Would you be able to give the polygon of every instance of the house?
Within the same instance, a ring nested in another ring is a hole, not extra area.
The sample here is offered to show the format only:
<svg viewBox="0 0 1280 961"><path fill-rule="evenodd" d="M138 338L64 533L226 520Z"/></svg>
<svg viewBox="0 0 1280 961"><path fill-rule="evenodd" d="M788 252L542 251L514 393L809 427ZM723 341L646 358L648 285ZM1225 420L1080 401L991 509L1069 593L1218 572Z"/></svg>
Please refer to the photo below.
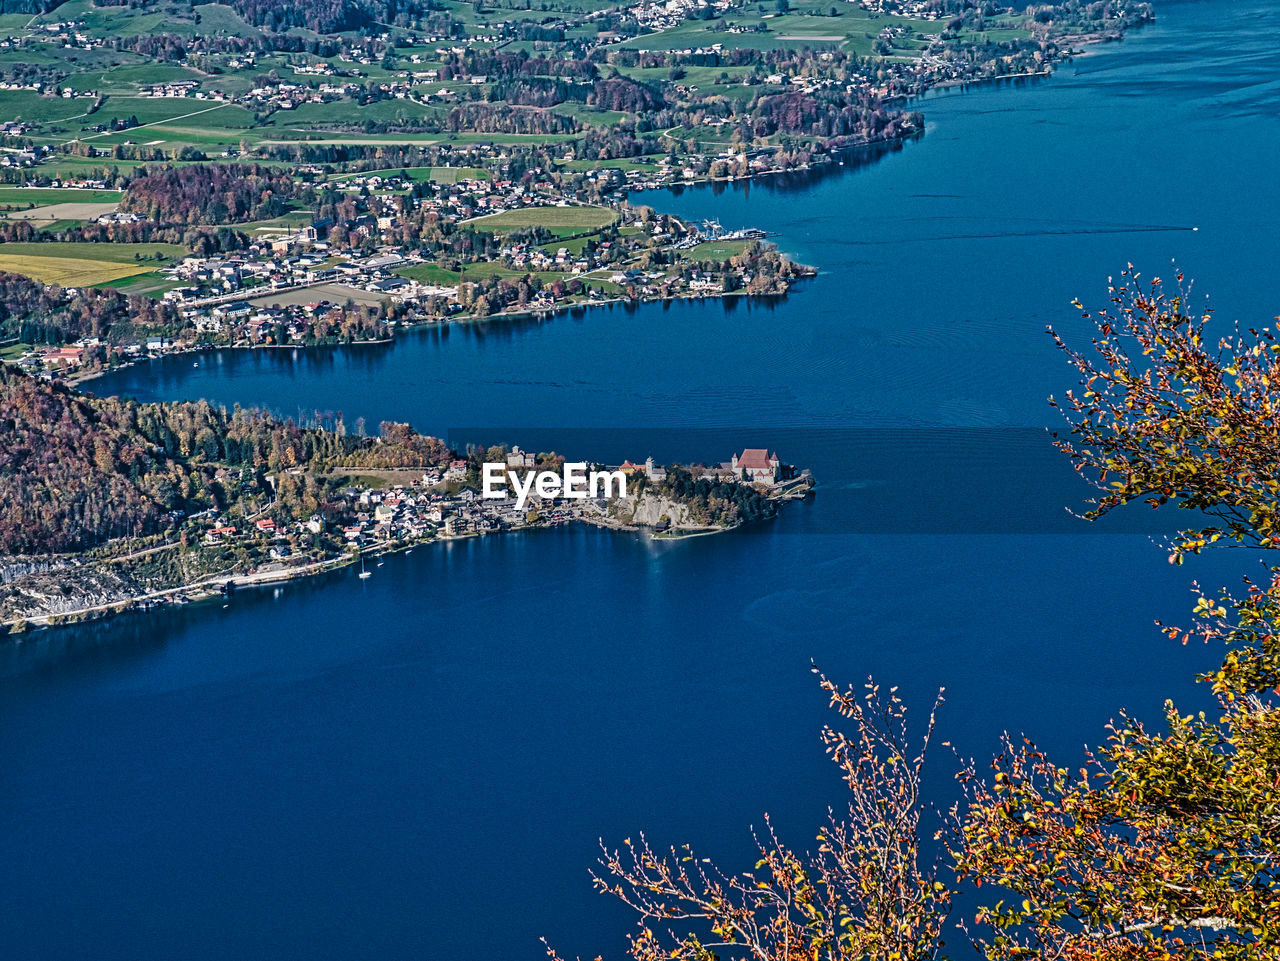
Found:
<svg viewBox="0 0 1280 961"><path fill-rule="evenodd" d="M274 520L270 518L265 518L255 522L255 527L260 531L266 533L271 533L275 531L276 526Z"/></svg>
<svg viewBox="0 0 1280 961"><path fill-rule="evenodd" d="M51 367L64 366L68 368L74 368L79 367L82 361L82 352L80 348L64 347L46 351L43 356L46 366Z"/></svg>
<svg viewBox="0 0 1280 961"><path fill-rule="evenodd" d="M531 452L523 451L518 446L514 446L512 450L506 457L506 463L509 468L531 468L536 466L536 461L535 457Z"/></svg>
<svg viewBox="0 0 1280 961"><path fill-rule="evenodd" d="M656 466L651 456L645 460L645 473L648 480L654 483L660 483L666 480L667 476L667 472L665 468L660 466Z"/></svg>
<svg viewBox="0 0 1280 961"><path fill-rule="evenodd" d="M226 320L234 320L243 318L249 316L253 309L251 305L245 301L235 301L230 303L215 307L212 312L215 317Z"/></svg>
<svg viewBox="0 0 1280 961"><path fill-rule="evenodd" d="M734 471L746 477L748 481L769 484L774 484L780 479L781 465L776 453L771 454L765 449L745 449L741 455L734 454L730 465Z"/></svg>

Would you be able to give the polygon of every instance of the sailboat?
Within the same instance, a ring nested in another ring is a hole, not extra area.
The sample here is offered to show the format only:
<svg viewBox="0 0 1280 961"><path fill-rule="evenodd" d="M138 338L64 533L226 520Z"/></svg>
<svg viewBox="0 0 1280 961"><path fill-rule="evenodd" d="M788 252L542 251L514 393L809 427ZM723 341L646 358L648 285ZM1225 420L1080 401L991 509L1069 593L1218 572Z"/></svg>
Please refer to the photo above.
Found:
<svg viewBox="0 0 1280 961"><path fill-rule="evenodd" d="M372 572L367 571L365 568L365 564L363 554L361 554L361 571L358 578L364 579L372 576Z"/></svg>

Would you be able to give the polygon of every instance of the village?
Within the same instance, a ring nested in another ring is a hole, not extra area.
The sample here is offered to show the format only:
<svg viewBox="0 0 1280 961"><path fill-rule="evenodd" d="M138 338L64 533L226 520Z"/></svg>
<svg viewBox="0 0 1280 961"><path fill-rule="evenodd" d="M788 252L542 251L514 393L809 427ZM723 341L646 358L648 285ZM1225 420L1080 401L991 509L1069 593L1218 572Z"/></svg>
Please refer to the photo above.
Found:
<svg viewBox="0 0 1280 961"><path fill-rule="evenodd" d="M403 327L511 313L545 313L571 306L616 301L718 296L737 290L776 294L786 287L761 288L753 264L735 259L761 241L764 232L750 228L728 231L712 221L699 226L671 218L556 199L549 182L528 187L504 181L466 179L423 198L395 192L406 181L398 175L346 176L336 187L363 195L363 211L345 219L315 218L301 226L260 230L245 249L217 255L184 257L155 271L168 287L159 300L174 313L173 329L127 343L110 343L96 335L34 351L18 361L35 372L67 375L202 347L313 346L327 343L386 340ZM400 241L404 219L426 213L438 222L482 230L492 221L496 247L490 259L474 260ZM582 226L557 229L558 237L540 243L539 223L576 222ZM102 224L131 223L138 214L111 212L98 217ZM66 287L61 297L74 299L78 289ZM799 276L806 270L787 262Z"/></svg>
<svg viewBox="0 0 1280 961"><path fill-rule="evenodd" d="M602 469L624 480L623 493L584 498L533 493L525 505L517 507L515 495L484 496L475 459L457 458L436 468L373 472L403 475L403 480L387 481L383 487L354 483L338 488L326 511L295 520L275 503L244 518L212 513L186 519L190 530L198 530L202 548L224 554L231 550L249 562L239 573L250 575L250 582L310 572L317 563L409 549L420 543L559 526L576 522L625 531L647 530L657 538L676 538L736 528L748 518L734 511L712 516L700 513L695 502L709 491L721 492L730 487L760 495L770 504L807 497L816 485L810 471L784 464L775 452L749 448L715 465L658 466L651 457ZM557 459L524 451L516 446L507 451L499 465L516 476ZM283 477L267 478L273 491L302 474L301 468L293 468ZM687 490L670 485L674 474L683 473L695 486ZM221 483L235 484L235 477L219 476Z"/></svg>
<svg viewBox="0 0 1280 961"><path fill-rule="evenodd" d="M750 225L693 224L633 202L641 191L835 168L870 145L898 145L923 133L922 116L894 107L934 85L1042 73L1069 48L1079 11L1060 10L1062 45L1013 9L993 8L942 19L937 3L860 0L826 6L789 0L753 9L723 0L661 0L621 11L584 9L559 17L523 17L513 8L453 10L374 22L323 40L282 35L261 42L198 30L144 43L108 27L133 15L115 5L15 22L0 44L25 65L0 71L0 99L15 105L0 128L0 229L6 232L0 268L45 284L51 311L75 318L105 288L135 301L108 324L67 323L55 331L11 317L0 358L46 377L88 378L145 358L220 347L299 348L389 341L404 327L511 316L544 316L573 307L692 298L781 295L815 270L791 262ZM139 182L168 169L286 170L293 184L275 183L251 214L199 203L199 217L133 196ZM1104 15L1084 36L1115 36L1148 14ZM171 14L229 24L237 14L220 8ZM991 42L991 29L1016 34Z"/></svg>

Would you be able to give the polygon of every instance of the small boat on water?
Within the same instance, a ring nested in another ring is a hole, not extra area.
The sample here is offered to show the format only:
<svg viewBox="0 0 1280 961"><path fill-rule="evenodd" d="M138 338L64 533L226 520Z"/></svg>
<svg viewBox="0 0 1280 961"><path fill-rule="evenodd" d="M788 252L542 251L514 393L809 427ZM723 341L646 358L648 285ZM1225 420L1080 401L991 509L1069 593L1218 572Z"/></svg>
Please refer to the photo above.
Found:
<svg viewBox="0 0 1280 961"><path fill-rule="evenodd" d="M361 571L358 578L364 579L372 576L372 572L367 571L365 567L363 555L361 557Z"/></svg>

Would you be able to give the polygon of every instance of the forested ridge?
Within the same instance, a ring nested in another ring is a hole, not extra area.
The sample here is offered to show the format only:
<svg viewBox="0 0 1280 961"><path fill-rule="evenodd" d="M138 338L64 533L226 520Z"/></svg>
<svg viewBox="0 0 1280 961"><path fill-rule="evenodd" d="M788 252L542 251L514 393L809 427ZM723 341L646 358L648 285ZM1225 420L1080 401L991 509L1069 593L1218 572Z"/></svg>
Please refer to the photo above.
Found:
<svg viewBox="0 0 1280 961"><path fill-rule="evenodd" d="M303 466L315 468L437 465L450 456L447 446L435 438L422 437L403 425L383 425L385 438L375 439L298 425L255 410L217 408L204 401L143 404L130 399L100 398L78 394L61 384L42 381L8 366L0 366L0 554L82 551L116 537L155 534L176 528L186 515L210 508L224 511L237 495L218 478L232 468L261 488L266 474ZM324 491L300 491L298 510L315 509Z"/></svg>
<svg viewBox="0 0 1280 961"><path fill-rule="evenodd" d="M273 30L301 28L322 34L356 30L362 27L399 21L406 22L419 19L432 8L430 3L395 0L363 0L357 3L352 0L231 0L232 7L251 24Z"/></svg>
<svg viewBox="0 0 1280 961"><path fill-rule="evenodd" d="M163 223L190 224L225 224L277 217L284 213L288 201L298 193L292 173L256 164L222 164L191 164L178 167L149 168L129 184L121 199L120 209Z"/></svg>

